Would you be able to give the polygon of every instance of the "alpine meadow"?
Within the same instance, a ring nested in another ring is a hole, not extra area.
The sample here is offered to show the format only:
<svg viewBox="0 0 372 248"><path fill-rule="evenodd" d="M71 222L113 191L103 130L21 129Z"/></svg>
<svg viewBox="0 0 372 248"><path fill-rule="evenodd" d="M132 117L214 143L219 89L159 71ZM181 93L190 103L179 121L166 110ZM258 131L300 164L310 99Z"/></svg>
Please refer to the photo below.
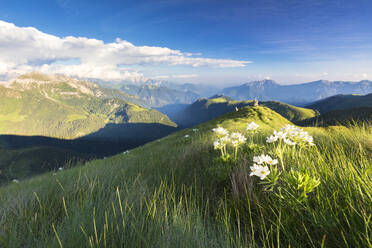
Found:
<svg viewBox="0 0 372 248"><path fill-rule="evenodd" d="M161 247L322 248L372 248L372 43L371 20L372 3L362 0L313 0L295 1L279 0L215 1L209 0L139 1L37 0L30 2L16 0L4 2L0 9L0 248L82 248Z"/></svg>

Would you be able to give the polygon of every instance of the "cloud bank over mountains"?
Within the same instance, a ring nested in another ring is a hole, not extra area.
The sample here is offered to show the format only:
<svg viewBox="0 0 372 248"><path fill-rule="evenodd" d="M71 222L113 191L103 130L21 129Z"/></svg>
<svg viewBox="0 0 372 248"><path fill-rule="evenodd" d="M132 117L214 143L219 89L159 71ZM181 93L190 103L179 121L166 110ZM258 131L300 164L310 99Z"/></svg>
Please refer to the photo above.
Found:
<svg viewBox="0 0 372 248"><path fill-rule="evenodd" d="M106 43L100 40L83 37L77 37L69 36L61 38L56 36L44 33L32 27L19 27L11 23L5 22L0 20L0 77L7 79L35 70L45 73L55 73L82 78L89 78L111 81L119 81L123 80L135 82L145 80L146 78L143 72L133 69L133 66L141 66L145 65L149 67L157 65L178 66L222 68L243 67L252 62L248 61L225 59L216 59L199 57L202 54L194 54L171 49L166 47L144 46L136 46L129 42L118 38L113 43Z"/></svg>

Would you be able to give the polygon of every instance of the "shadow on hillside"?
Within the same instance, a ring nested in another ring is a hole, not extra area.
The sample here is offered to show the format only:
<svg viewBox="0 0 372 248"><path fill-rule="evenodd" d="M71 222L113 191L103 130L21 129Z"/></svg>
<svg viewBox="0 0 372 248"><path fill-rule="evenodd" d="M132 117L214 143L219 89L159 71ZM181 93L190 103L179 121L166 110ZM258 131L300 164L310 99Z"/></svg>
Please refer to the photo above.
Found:
<svg viewBox="0 0 372 248"><path fill-rule="evenodd" d="M162 113L166 115L173 121L174 121L178 113L184 110L189 106L192 104L169 104L155 109Z"/></svg>
<svg viewBox="0 0 372 248"><path fill-rule="evenodd" d="M126 124L109 124L97 131L86 136L72 140L67 140L42 136L0 135L0 185L4 183L9 182L13 179L21 179L63 167L70 167L89 160L113 155L137 147L154 140L165 136L177 130L176 128L160 124L132 123Z"/></svg>
<svg viewBox="0 0 372 248"><path fill-rule="evenodd" d="M21 149L33 147L52 147L71 150L75 152L90 154L93 154L98 157L109 156L125 150L131 149L167 135L177 130L177 128L155 123L129 123L127 124L109 124L97 131L86 136L71 140L60 139L42 136L31 136L9 135L0 135L0 148L5 149Z"/></svg>

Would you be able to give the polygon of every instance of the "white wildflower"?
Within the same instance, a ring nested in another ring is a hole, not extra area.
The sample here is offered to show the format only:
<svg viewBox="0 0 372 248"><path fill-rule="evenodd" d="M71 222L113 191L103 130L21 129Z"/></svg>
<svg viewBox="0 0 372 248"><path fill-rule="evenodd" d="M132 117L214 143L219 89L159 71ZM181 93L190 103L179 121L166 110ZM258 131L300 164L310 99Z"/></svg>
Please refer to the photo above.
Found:
<svg viewBox="0 0 372 248"><path fill-rule="evenodd" d="M269 165L274 165L278 164L278 160L277 159L273 159L269 156L267 156L266 159L265 163L267 163Z"/></svg>
<svg viewBox="0 0 372 248"><path fill-rule="evenodd" d="M267 136L266 142L268 143L272 143L277 141L278 140L278 136L272 135L268 137Z"/></svg>
<svg viewBox="0 0 372 248"><path fill-rule="evenodd" d="M19 183L19 180L15 179L13 179L12 182L15 183Z"/></svg>
<svg viewBox="0 0 372 248"><path fill-rule="evenodd" d="M282 128L281 127L281 131L286 132L296 132L300 131L300 128L297 127L293 125L288 124L286 125Z"/></svg>
<svg viewBox="0 0 372 248"><path fill-rule="evenodd" d="M285 138L284 141L285 143L291 146L297 145L296 144L296 142L294 142L289 139Z"/></svg>
<svg viewBox="0 0 372 248"><path fill-rule="evenodd" d="M228 135L229 132L225 129L221 127L217 127L219 128L213 128L212 131L214 132L219 136L223 136Z"/></svg>
<svg viewBox="0 0 372 248"><path fill-rule="evenodd" d="M253 131L255 130L260 126L254 122L252 122L248 124L246 130Z"/></svg>
<svg viewBox="0 0 372 248"><path fill-rule="evenodd" d="M240 133L235 132L230 135L231 142L234 147L239 146L239 145L244 143L246 140L246 138Z"/></svg>
<svg viewBox="0 0 372 248"><path fill-rule="evenodd" d="M194 132L198 132L199 130L200 129L195 128L191 130Z"/></svg>
<svg viewBox="0 0 372 248"><path fill-rule="evenodd" d="M287 125L282 128L278 131L275 130L271 136L267 137L266 141L267 143L271 143L275 142L280 139L281 140L283 140L285 144L292 146L299 144L300 145L304 145L308 144L308 145L312 146L316 145L313 142L313 137L309 135L309 133L300 128L296 127L297 126L287 124Z"/></svg>
<svg viewBox="0 0 372 248"><path fill-rule="evenodd" d="M213 144L214 148L214 149L218 150L216 149L222 149L223 147L223 146L220 141L221 140L216 140L216 142L215 140Z"/></svg>
<svg viewBox="0 0 372 248"><path fill-rule="evenodd" d="M226 136L222 137L219 139L221 143L226 144L230 142L231 140L229 136Z"/></svg>
<svg viewBox="0 0 372 248"><path fill-rule="evenodd" d="M299 131L295 130L291 130L293 131L288 132L289 136L294 137L294 136L298 136L299 135Z"/></svg>
<svg viewBox="0 0 372 248"><path fill-rule="evenodd" d="M259 164L260 164L264 163L266 159L266 155L263 154L259 156L254 156L253 158L253 162Z"/></svg>
<svg viewBox="0 0 372 248"><path fill-rule="evenodd" d="M254 156L253 158L253 162L259 165L264 164L271 165L275 165L279 162L277 161L279 160L271 158L269 155L260 154L262 155L258 156Z"/></svg>
<svg viewBox="0 0 372 248"><path fill-rule="evenodd" d="M286 138L287 133L282 131L276 132L278 131L274 131L274 135L278 137L278 139L282 139Z"/></svg>
<svg viewBox="0 0 372 248"><path fill-rule="evenodd" d="M270 171L268 167L266 166L261 166L261 168L258 173L260 174L258 175L260 178L262 180L266 178L266 176L270 174Z"/></svg>
<svg viewBox="0 0 372 248"><path fill-rule="evenodd" d="M59 167L58 170L61 171L63 170L63 167Z"/></svg>
<svg viewBox="0 0 372 248"><path fill-rule="evenodd" d="M253 175L260 177L261 180L265 179L268 174L269 176L270 172L270 171L268 167L267 166L263 166L255 164L254 165L250 167L252 171L250 174L250 176L254 176Z"/></svg>
<svg viewBox="0 0 372 248"><path fill-rule="evenodd" d="M188 138L191 136L187 134L183 137Z"/></svg>
<svg viewBox="0 0 372 248"><path fill-rule="evenodd" d="M257 164L252 164L254 165L250 167L250 168L252 172L251 171L250 176L256 175L257 176L259 175L259 171L260 171L262 166L261 166Z"/></svg>

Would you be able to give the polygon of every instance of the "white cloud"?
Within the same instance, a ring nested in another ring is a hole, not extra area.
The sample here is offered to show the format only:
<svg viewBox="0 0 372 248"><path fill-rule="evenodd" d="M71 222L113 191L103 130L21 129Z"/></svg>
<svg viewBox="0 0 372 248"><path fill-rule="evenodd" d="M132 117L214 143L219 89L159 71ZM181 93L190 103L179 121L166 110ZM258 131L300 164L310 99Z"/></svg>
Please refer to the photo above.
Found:
<svg viewBox="0 0 372 248"><path fill-rule="evenodd" d="M169 76L167 75L160 75L151 77L153 79L169 79Z"/></svg>
<svg viewBox="0 0 372 248"><path fill-rule="evenodd" d="M185 79L194 78L198 76L197 74L180 74L176 75L172 75L172 78L183 79Z"/></svg>
<svg viewBox="0 0 372 248"><path fill-rule="evenodd" d="M193 56L201 54L194 54L171 49L166 47L142 46L136 46L129 42L118 38L114 43L105 43L100 40L81 37L76 37L70 36L62 38L44 33L32 27L18 27L11 23L5 22L0 20L0 75L14 75L19 74L33 70L38 70L49 73L59 73L71 76L109 80L130 80L137 81L144 77L142 73L134 71L129 71L123 68L123 65L149 65L164 64L172 66L177 65L184 65L194 67L206 66L215 68L242 67L251 62L238 60L224 59L216 59L197 57ZM59 60L79 60L80 64L76 65L56 64L51 63Z"/></svg>
<svg viewBox="0 0 372 248"><path fill-rule="evenodd" d="M364 73L363 72L362 76L364 79L368 78L368 74Z"/></svg>

